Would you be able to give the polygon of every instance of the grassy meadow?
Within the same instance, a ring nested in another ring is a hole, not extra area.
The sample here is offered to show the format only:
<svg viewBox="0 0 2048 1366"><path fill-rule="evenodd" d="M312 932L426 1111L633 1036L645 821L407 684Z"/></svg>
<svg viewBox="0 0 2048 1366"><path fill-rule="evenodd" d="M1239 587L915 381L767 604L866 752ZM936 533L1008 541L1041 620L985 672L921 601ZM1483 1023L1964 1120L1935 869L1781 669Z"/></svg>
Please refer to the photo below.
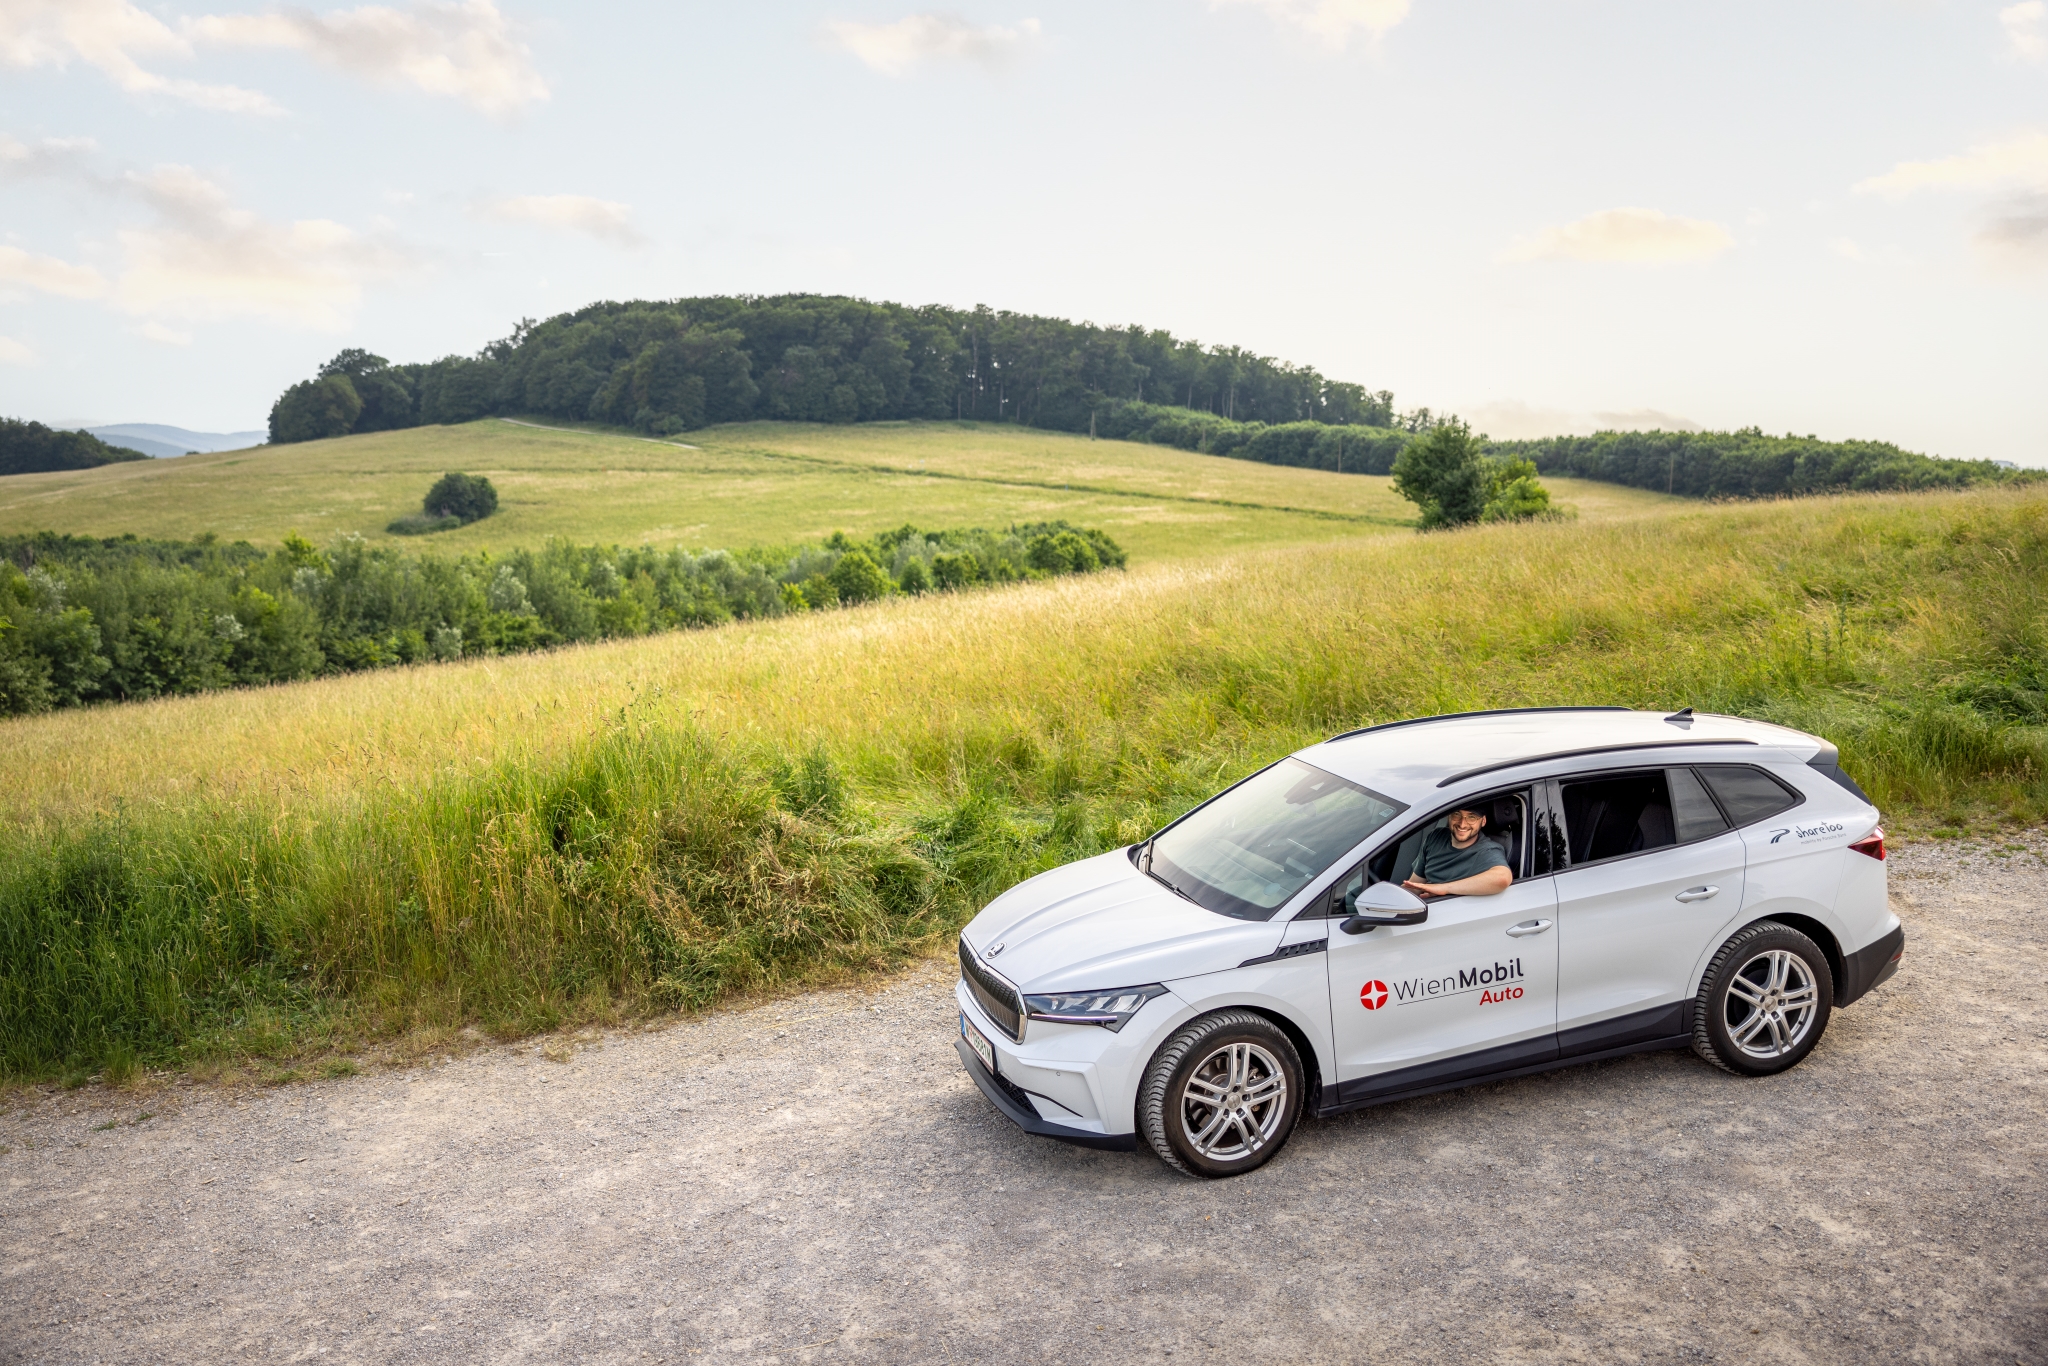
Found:
<svg viewBox="0 0 2048 1366"><path fill-rule="evenodd" d="M1634 512L1426 536L1372 529L1224 554L1135 557L1132 571L503 658L0 722L10 781L0 793L0 1070L16 1078L292 1057L474 1026L503 1037L569 1022L700 1006L735 993L817 980L938 948L987 896L1034 870L1133 840L1249 768L1342 728L1401 716L1495 706L1596 702L1738 711L1828 734L1898 828L1926 830L2039 818L2048 804L2041 731L2026 722L2048 610L2048 491L2020 489L1725 505L1649 501Z"/></svg>
<svg viewBox="0 0 2048 1366"><path fill-rule="evenodd" d="M903 524L958 528L1058 519L1107 530L1140 561L1211 556L1221 551L1319 541L1412 523L1413 508L1393 494L1388 478L1289 468L998 424L876 423L855 426L749 423L692 432L687 446L607 431L559 430L488 419L460 426L417 428L300 444L0 479L0 534L51 530L84 535L189 538L208 532L271 547L293 529L321 544L344 532L412 550L538 549L550 536L585 543L726 549L820 540L839 529L860 537ZM500 512L484 521L424 538L391 537L387 524L418 509L428 486L448 469L487 476L500 494ZM1589 517L1637 511L1663 502L1659 495L1586 481L1553 481L1557 496Z"/></svg>

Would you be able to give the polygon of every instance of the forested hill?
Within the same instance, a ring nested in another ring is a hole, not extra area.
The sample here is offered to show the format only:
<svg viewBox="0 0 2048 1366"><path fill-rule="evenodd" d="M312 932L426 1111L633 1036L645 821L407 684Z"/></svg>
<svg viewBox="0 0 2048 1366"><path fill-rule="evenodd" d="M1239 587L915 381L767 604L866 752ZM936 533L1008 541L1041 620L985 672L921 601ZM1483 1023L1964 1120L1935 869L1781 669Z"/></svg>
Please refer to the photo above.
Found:
<svg viewBox="0 0 2048 1366"><path fill-rule="evenodd" d="M1013 422L1056 430L1087 431L1093 414L1117 400L1183 408L1241 422L1392 425L1392 396L1232 347L1210 347L1137 326L1108 328L1019 313L908 306L830 296L739 297L595 304L539 323L527 322L474 357L395 365L361 351L344 351L316 377L287 391L270 416L273 443L515 412L612 423L662 435L710 424L761 419L826 422L958 418Z"/></svg>
<svg viewBox="0 0 2048 1366"><path fill-rule="evenodd" d="M600 422L663 436L712 424L764 419L840 423L912 419L970 419L1102 435L1269 463L1384 476L1405 444L1439 420L1426 409L1397 415L1392 395L1233 347L1204 345L1140 326L1106 327L1011 312L904 306L835 296L790 295L602 303L518 328L474 356L403 365L351 348L281 396L269 417L273 444L511 414ZM1884 443L1767 436L1753 429L1729 433L1622 433L1491 444L1497 455L1529 457L1543 473L1567 474L1694 496L1751 497L1857 489L1952 487L2024 477L1987 461L1936 460Z"/></svg>
<svg viewBox="0 0 2048 1366"><path fill-rule="evenodd" d="M0 476L18 474L87 469L110 463L148 459L142 453L108 445L85 431L58 431L37 422L0 418Z"/></svg>

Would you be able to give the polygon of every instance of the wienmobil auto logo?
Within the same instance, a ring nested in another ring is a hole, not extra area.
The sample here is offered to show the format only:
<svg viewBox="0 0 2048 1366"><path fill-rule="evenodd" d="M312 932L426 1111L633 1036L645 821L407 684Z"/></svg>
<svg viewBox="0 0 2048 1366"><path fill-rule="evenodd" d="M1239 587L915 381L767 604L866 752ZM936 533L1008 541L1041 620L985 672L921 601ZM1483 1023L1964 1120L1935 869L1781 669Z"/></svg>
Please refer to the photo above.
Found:
<svg viewBox="0 0 2048 1366"><path fill-rule="evenodd" d="M1461 970L1444 976L1415 978L1397 982L1391 988L1379 981L1367 982L1361 992L1361 1004L1370 1011L1388 1003L1390 994L1394 1005L1404 1005L1480 992L1482 1005L1522 999L1524 973L1520 958L1509 960Z"/></svg>
<svg viewBox="0 0 2048 1366"><path fill-rule="evenodd" d="M1770 834L1770 844L1777 844L1788 835L1795 836L1801 843L1845 833L1846 827L1839 822L1823 821L1810 825L1801 825L1773 830Z"/></svg>

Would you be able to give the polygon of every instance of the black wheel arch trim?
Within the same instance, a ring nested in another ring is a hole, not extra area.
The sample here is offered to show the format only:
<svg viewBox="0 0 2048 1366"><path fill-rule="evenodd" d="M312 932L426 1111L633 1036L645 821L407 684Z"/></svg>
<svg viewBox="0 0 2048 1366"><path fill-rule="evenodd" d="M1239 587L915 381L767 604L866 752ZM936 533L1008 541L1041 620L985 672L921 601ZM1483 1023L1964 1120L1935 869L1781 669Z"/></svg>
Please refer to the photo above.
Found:
<svg viewBox="0 0 2048 1366"><path fill-rule="evenodd" d="M1871 944L1844 956L1837 982L1835 1003L1837 1007L1849 1005L1889 979L1898 970L1905 943L1905 928L1901 925Z"/></svg>
<svg viewBox="0 0 2048 1366"><path fill-rule="evenodd" d="M1027 1133L1056 1139L1079 1146L1112 1151L1135 1151L1138 1143L1138 1134L1109 1135L1074 1128L1045 1120L1007 1094L999 1083L963 1039L954 1039L954 1045L970 1075L984 1095L1008 1118Z"/></svg>

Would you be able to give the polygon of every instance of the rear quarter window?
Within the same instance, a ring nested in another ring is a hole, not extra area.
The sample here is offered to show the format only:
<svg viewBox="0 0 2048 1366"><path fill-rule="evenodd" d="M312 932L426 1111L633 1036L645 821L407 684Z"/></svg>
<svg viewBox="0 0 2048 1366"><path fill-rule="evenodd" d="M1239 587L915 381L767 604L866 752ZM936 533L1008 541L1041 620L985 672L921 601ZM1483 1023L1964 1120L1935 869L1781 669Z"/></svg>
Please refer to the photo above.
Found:
<svg viewBox="0 0 2048 1366"><path fill-rule="evenodd" d="M1800 803L1805 798L1778 779L1753 766L1701 766L1695 770L1718 801L1732 825L1739 827L1767 819Z"/></svg>

